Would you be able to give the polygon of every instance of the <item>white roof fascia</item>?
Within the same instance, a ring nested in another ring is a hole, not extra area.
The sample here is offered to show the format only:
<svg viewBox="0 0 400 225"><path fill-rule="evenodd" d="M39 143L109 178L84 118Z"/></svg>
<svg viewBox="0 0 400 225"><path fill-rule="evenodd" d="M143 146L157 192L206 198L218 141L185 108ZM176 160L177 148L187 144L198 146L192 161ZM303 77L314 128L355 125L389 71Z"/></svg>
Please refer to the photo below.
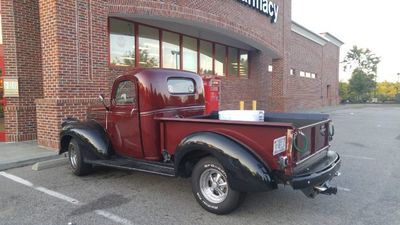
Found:
<svg viewBox="0 0 400 225"><path fill-rule="evenodd" d="M326 33L322 33L320 34L330 42L338 47L340 47L345 43L328 32L324 32Z"/></svg>
<svg viewBox="0 0 400 225"><path fill-rule="evenodd" d="M293 21L292 22L291 30L296 33L318 44L322 46L324 46L328 41L328 39L326 39L318 34L315 33L304 27Z"/></svg>

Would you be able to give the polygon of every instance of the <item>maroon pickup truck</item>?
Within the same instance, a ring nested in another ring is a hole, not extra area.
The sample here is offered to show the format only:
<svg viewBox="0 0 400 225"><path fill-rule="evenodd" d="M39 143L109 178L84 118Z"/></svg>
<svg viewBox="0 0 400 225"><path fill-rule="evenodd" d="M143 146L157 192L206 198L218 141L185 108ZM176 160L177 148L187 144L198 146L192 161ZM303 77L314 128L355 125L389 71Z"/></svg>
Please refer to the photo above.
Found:
<svg viewBox="0 0 400 225"><path fill-rule="evenodd" d="M218 112L205 115L205 106L203 82L199 75L183 71L160 69L137 69L115 79L109 103L105 103L104 96L99 95L103 105L91 107L88 112L86 121L69 119L63 123L60 135L60 154L68 152L71 170L79 176L90 173L94 166L104 166L145 172L174 177L192 177L192 190L196 199L204 209L217 214L226 214L238 207L247 192L266 191L277 189L279 184L288 185L303 192L307 197L313 197L317 194L336 194L337 189L329 184L333 177L338 176L341 160L338 154L329 149L334 130L328 114L265 113L264 121L254 122L220 120Z"/></svg>

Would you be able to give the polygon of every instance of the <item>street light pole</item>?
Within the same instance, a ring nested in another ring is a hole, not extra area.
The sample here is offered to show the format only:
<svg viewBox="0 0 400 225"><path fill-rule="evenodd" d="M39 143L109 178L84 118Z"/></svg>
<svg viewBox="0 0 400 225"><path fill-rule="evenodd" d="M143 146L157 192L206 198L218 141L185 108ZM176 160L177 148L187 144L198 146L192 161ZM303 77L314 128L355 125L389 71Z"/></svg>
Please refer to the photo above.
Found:
<svg viewBox="0 0 400 225"><path fill-rule="evenodd" d="M400 92L399 93L400 89L400 73L397 73L398 78L397 81L397 94L399 94Z"/></svg>
<svg viewBox="0 0 400 225"><path fill-rule="evenodd" d="M180 51L178 51L172 50L171 53L173 55L175 55L175 59L176 69L180 69L178 67L178 58L180 54Z"/></svg>

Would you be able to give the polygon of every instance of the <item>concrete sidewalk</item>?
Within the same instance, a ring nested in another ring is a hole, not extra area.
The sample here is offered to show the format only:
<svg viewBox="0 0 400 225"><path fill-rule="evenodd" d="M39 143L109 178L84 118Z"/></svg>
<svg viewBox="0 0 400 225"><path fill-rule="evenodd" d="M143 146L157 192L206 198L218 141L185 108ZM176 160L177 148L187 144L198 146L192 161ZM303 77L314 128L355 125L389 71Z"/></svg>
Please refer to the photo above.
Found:
<svg viewBox="0 0 400 225"><path fill-rule="evenodd" d="M42 147L38 146L36 141L26 141L28 142L8 143L0 143L0 171L9 169L19 167L30 165L35 163L47 160L59 158L64 157L58 155L56 151L47 149Z"/></svg>

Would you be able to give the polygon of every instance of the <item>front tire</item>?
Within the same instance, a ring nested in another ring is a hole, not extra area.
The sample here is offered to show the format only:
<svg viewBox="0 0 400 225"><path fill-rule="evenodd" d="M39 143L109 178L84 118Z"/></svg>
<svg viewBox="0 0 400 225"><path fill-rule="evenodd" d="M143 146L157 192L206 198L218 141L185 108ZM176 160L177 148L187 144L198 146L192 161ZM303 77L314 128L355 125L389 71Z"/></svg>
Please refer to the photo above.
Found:
<svg viewBox="0 0 400 225"><path fill-rule="evenodd" d="M229 186L227 176L225 171L221 164L213 157L207 157L202 159L196 164L192 173L192 190L195 197L199 204L206 210L212 213L221 215L230 213L238 207L243 200L245 194L232 190Z"/></svg>
<svg viewBox="0 0 400 225"><path fill-rule="evenodd" d="M70 164L70 167L73 173L78 176L81 176L89 174L92 170L92 165L84 162L83 154L80 146L77 140L76 139L72 139L69 144L68 149L68 156Z"/></svg>

